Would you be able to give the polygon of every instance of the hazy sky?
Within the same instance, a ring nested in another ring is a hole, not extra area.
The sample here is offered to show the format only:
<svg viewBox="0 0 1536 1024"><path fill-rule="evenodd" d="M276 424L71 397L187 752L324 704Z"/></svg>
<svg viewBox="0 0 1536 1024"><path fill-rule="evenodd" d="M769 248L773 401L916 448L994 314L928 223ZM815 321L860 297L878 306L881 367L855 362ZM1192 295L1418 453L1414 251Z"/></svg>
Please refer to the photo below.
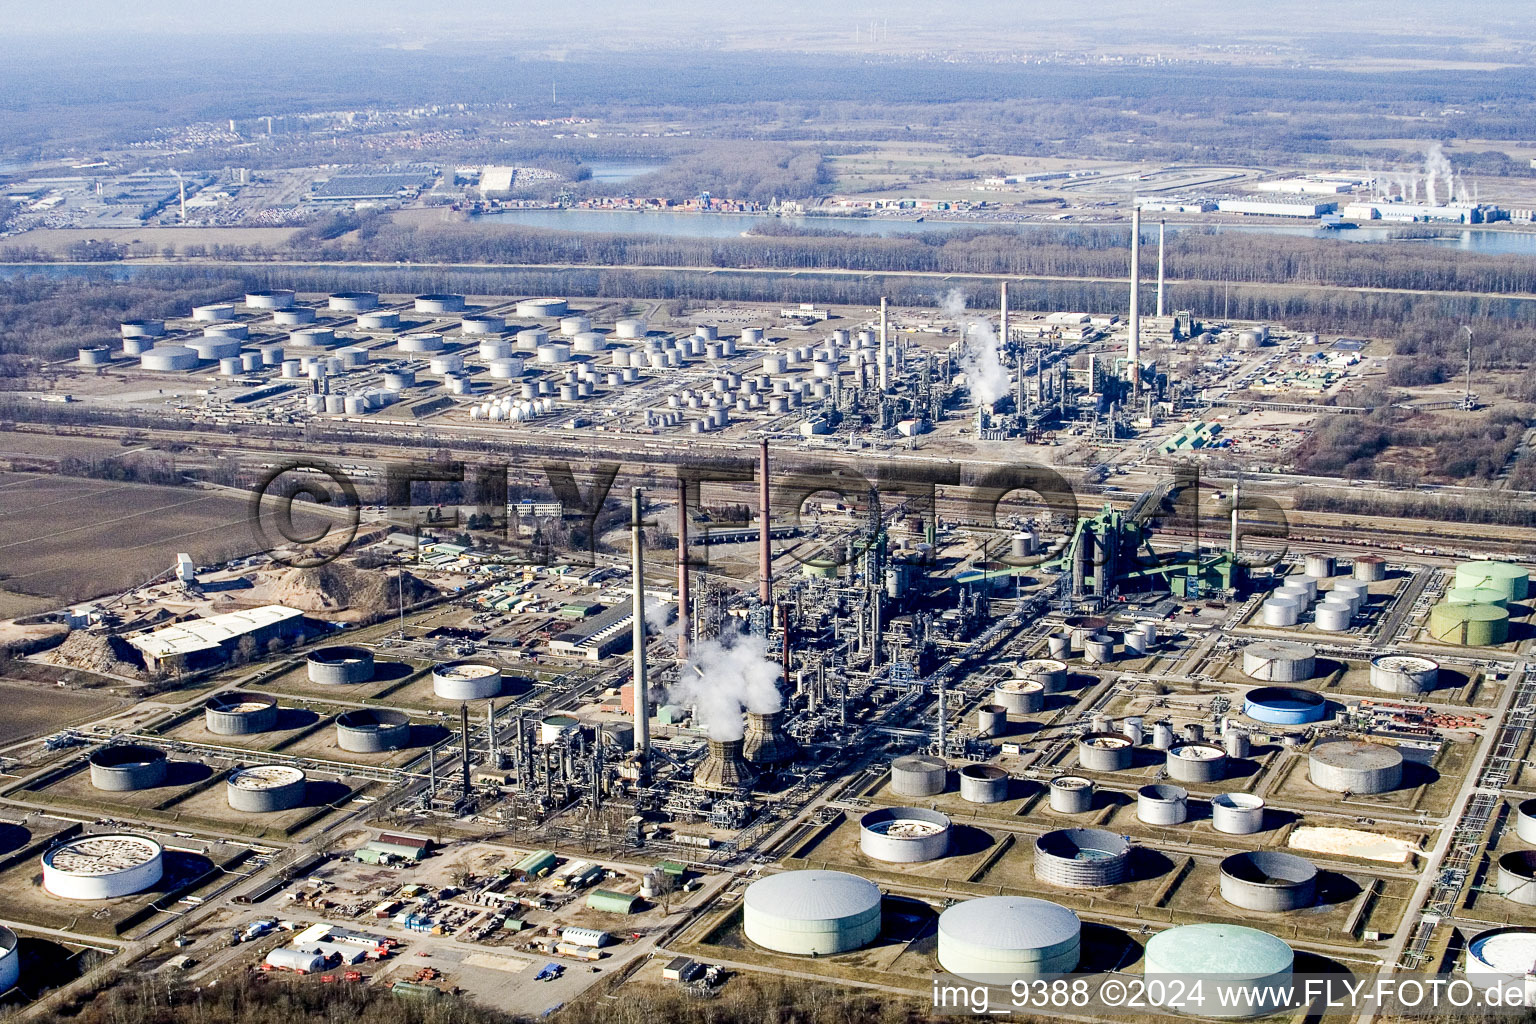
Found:
<svg viewBox="0 0 1536 1024"><path fill-rule="evenodd" d="M894 42L920 46L923 37L972 33L975 39L995 43L1001 35L1022 44L1064 32L1082 36L1085 42L1175 36L1219 43L1236 35L1251 38L1294 33L1355 31L1363 36L1447 32L1473 37L1519 31L1523 38L1532 34L1523 4L1506 0L1209 0L1050 0L880 0L848 0L830 4L813 0L761 0L735 4L718 0L581 0L564 4L521 0L179 0L0 0L0 22L12 36L176 35L218 33L222 36L339 33L408 45L517 39L539 47L624 45L637 34L686 46L690 40L730 38L738 44L771 47L787 29L797 41L850 39L876 21Z"/></svg>

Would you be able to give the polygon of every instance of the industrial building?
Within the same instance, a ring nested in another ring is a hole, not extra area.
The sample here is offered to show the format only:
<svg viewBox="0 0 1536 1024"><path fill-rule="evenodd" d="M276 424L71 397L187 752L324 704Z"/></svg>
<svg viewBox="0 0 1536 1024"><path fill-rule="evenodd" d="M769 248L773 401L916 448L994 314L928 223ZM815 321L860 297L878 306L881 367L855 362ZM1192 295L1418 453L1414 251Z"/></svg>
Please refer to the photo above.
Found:
<svg viewBox="0 0 1536 1024"><path fill-rule="evenodd" d="M234 654L238 645L248 639L258 652L273 642L290 642L302 636L303 628L303 612L276 604L242 611L226 613L197 619L126 638L142 654L149 668L160 671L225 661Z"/></svg>

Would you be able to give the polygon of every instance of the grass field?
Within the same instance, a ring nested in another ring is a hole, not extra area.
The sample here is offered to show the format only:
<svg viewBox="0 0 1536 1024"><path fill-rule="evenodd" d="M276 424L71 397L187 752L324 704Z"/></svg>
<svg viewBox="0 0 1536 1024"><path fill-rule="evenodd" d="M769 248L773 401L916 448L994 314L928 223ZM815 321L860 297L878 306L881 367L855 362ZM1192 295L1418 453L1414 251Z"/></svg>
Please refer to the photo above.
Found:
<svg viewBox="0 0 1536 1024"><path fill-rule="evenodd" d="M77 722L99 717L124 702L99 693L65 690L37 683L23 683L0 679L0 704L7 710L0 717L0 745L31 735L53 732Z"/></svg>

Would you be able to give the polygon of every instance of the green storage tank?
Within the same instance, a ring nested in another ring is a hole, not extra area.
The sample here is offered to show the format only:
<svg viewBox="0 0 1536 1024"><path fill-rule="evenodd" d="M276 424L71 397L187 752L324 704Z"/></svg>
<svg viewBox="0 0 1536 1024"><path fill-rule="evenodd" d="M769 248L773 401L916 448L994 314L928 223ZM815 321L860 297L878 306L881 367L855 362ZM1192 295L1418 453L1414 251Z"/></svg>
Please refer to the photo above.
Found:
<svg viewBox="0 0 1536 1024"><path fill-rule="evenodd" d="M1500 607L1506 607L1508 598L1504 591L1488 586L1476 587L1452 587L1445 592L1445 602L1454 605L1485 604Z"/></svg>
<svg viewBox="0 0 1536 1024"><path fill-rule="evenodd" d="M1485 604L1451 604L1443 602L1430 609L1429 630L1432 638L1443 643L1471 646L1491 646L1506 643L1509 633L1509 615L1507 609Z"/></svg>
<svg viewBox="0 0 1536 1024"><path fill-rule="evenodd" d="M1458 564L1456 568L1454 586L1458 588L1469 587L1485 587L1498 590L1510 601L1520 601L1529 596L1529 573L1524 567L1510 563L1490 560L1477 560Z"/></svg>

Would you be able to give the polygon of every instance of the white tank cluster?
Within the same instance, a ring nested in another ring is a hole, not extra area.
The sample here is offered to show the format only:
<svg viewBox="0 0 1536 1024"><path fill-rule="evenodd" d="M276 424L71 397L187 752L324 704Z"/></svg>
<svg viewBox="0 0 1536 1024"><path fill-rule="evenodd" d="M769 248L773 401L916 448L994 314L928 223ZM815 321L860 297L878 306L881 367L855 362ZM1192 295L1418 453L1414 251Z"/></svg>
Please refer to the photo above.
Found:
<svg viewBox="0 0 1536 1024"><path fill-rule="evenodd" d="M882 922L882 898L879 888L866 879L844 872L828 870L799 870L767 876L750 884L743 898L743 932L751 942L766 949L794 955L821 956L847 952L867 946L879 936Z"/></svg>
<svg viewBox="0 0 1536 1024"><path fill-rule="evenodd" d="M517 400L510 395L502 395L471 407L470 412L471 419L513 423L534 420L554 413L554 400L547 398Z"/></svg>
<svg viewBox="0 0 1536 1024"><path fill-rule="evenodd" d="M147 837L123 833L85 835L63 842L42 855L43 885L48 892L65 899L94 900L118 898L140 892L159 882L163 875L163 849L159 843Z"/></svg>

